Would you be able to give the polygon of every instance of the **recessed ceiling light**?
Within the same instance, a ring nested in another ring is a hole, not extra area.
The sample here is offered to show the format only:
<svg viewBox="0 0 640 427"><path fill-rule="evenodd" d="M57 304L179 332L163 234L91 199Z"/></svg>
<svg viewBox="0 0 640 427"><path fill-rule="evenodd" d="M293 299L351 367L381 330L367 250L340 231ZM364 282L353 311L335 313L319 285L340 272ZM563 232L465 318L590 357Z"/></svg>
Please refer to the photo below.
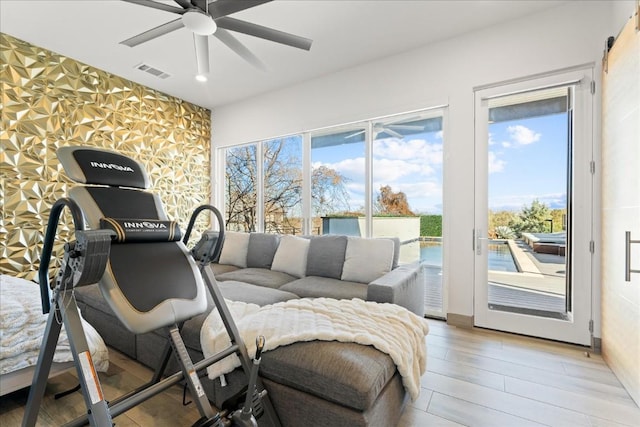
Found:
<svg viewBox="0 0 640 427"><path fill-rule="evenodd" d="M200 82L205 82L207 81L207 77L203 74L199 74L195 76L196 80Z"/></svg>

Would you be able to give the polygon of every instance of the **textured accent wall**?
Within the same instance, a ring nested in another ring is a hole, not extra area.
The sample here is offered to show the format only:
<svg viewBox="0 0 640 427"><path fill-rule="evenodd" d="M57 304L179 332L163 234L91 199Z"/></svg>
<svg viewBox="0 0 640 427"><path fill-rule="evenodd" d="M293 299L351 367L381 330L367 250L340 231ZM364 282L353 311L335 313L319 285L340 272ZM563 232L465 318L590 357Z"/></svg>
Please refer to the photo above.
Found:
<svg viewBox="0 0 640 427"><path fill-rule="evenodd" d="M145 166L152 182L152 191L160 194L170 218L178 220L184 232L193 208L210 200L210 111L4 34L0 32L0 81L1 85L0 152L0 273L31 279L36 277L45 230L52 204L63 195L72 184L57 161L55 151L60 146L77 145L107 148L135 158ZM64 224L58 228L61 237L67 238L73 225L65 212ZM198 231L209 225L207 215L201 215Z"/></svg>

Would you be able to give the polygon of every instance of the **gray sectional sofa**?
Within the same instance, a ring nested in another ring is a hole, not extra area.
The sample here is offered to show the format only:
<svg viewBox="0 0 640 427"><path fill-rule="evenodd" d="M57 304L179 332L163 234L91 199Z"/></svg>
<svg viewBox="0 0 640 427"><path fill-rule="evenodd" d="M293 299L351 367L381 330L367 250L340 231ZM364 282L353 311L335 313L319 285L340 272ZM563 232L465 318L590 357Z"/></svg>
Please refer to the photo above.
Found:
<svg viewBox="0 0 640 427"><path fill-rule="evenodd" d="M424 315L424 288L418 280L418 266L414 264L398 266L400 243L398 238L382 238L370 239L339 235L329 235L298 237L289 235L258 233L227 232L219 260L212 265L216 278L221 284L224 294L230 299L263 304L298 297L324 297L340 299L360 298L364 300L401 305L419 315ZM258 295L265 298L254 301L247 300Z"/></svg>
<svg viewBox="0 0 640 427"><path fill-rule="evenodd" d="M424 287L420 284L418 265L397 265L400 242L396 239L367 239L333 235L299 237L259 233L240 233L228 232L219 259L208 267L213 269L224 298L264 305L295 298L314 297L355 298L399 304L423 316ZM408 398L394 363L389 356L371 347L351 343L312 341L284 346L262 354L261 377L284 426L391 426L397 424ZM83 315L98 331L108 345L152 368L158 366L167 339L163 330L134 336L119 322L103 298L96 285L76 289L76 298ZM202 378L207 397L219 408L245 384L244 376L237 370L220 379ZM207 313L188 320L181 329L185 344L194 361L201 360L200 330ZM170 364L167 373L178 369L176 364Z"/></svg>

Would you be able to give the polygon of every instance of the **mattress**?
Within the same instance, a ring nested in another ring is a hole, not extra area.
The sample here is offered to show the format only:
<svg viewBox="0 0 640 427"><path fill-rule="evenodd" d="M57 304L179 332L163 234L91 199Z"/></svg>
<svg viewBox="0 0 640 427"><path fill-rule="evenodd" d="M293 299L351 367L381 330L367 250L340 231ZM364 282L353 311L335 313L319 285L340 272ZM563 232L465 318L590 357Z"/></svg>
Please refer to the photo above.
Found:
<svg viewBox="0 0 640 427"><path fill-rule="evenodd" d="M0 375L4 375L31 367L36 365L47 321L48 315L42 313L39 285L27 280L6 275L0 275ZM90 351L96 370L104 373L109 367L108 350L103 340L94 328L86 320L81 319ZM59 363L74 361L69 341L63 324L54 356L53 363Z"/></svg>

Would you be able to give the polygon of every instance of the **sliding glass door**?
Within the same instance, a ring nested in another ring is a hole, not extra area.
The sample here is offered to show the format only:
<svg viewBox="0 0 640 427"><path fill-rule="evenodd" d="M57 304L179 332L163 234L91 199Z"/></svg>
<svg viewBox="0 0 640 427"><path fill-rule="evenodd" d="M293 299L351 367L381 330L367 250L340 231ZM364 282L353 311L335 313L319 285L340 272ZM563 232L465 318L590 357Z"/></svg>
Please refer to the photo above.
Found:
<svg viewBox="0 0 640 427"><path fill-rule="evenodd" d="M395 116L372 122L372 225L372 236L397 237L401 242L400 263L419 263L425 288L425 313L430 316L445 317L445 300L443 266L443 159L443 109L436 109L400 116Z"/></svg>
<svg viewBox="0 0 640 427"><path fill-rule="evenodd" d="M592 186L591 69L547 77L530 81L478 90L476 96L476 224L474 232L476 260L475 273L475 321L478 326L590 345L592 218L591 192Z"/></svg>

